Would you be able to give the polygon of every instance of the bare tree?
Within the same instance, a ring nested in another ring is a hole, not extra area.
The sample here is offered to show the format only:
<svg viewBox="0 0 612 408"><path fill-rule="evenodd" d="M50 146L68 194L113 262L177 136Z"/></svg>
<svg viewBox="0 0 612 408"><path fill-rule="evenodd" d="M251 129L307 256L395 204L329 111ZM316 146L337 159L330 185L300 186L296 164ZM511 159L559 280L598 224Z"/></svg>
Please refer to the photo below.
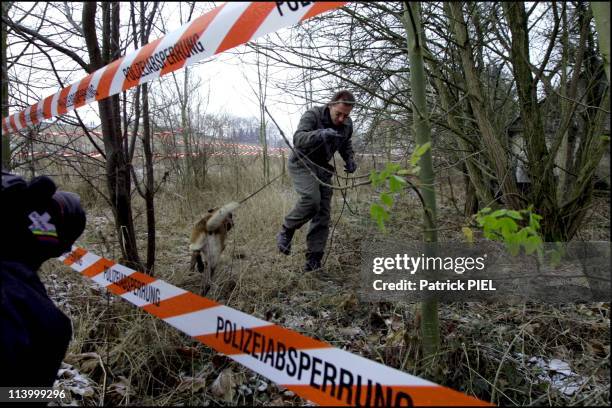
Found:
<svg viewBox="0 0 612 408"><path fill-rule="evenodd" d="M142 96L142 142L144 161L144 189L141 187L133 166L131 166L132 174L137 191L145 201L146 211L147 239L147 257L145 267L147 273L153 275L155 260L156 244L155 206L154 197L156 191L154 173L153 150L153 140L149 108L149 88L147 83L139 86L135 98L135 105L136 117L134 124L133 141L137 136L139 127L140 107L138 101ZM140 16L139 27L137 27L135 19L135 8L133 3L130 4L130 9L134 35L134 42L135 48L146 45L149 41L149 37L154 19L158 8L158 2L153 2L152 7L148 15L146 13L146 5L144 1L140 1ZM134 152L134 147L132 146L129 152L131 162ZM136 33L140 31L140 44L138 41Z"/></svg>
<svg viewBox="0 0 612 408"><path fill-rule="evenodd" d="M414 133L417 145L421 146L431 143L431 131L429 121L429 112L426 99L426 85L424 64L423 60L424 54L423 50L425 41L424 34L421 23L421 10L420 3L406 3L403 21L405 26L410 65L410 83L414 97ZM423 236L424 242L428 244L426 248L427 256L435 256L434 245L438 240L436 226L436 197L434 187L435 175L433 170L431 148L421 156L419 162L420 170L418 175L425 207L423 211L423 219L426 229ZM423 343L424 353L426 357L432 358L431 363L439 348L440 341L437 299L426 299L421 304Z"/></svg>
<svg viewBox="0 0 612 408"><path fill-rule="evenodd" d="M596 21L601 54L602 54L604 62L604 68L609 82L610 80L610 8L609 3L590 2L594 17Z"/></svg>
<svg viewBox="0 0 612 408"><path fill-rule="evenodd" d="M136 241L131 202L131 178L129 157L124 145L121 124L121 118L120 95L115 95L106 99L98 101L106 159L107 185L115 218L117 233L125 262L133 267L142 268ZM121 51L119 47L120 39L120 2L101 3L102 18L101 49L96 28L96 20L97 2L86 2L83 6L82 26L90 61L89 72L94 72L120 57Z"/></svg>
<svg viewBox="0 0 612 408"><path fill-rule="evenodd" d="M8 82L8 71L7 48L7 42L8 28L3 19L1 28L1 69L1 107L2 118L7 117L9 113ZM2 135L2 168L6 169L10 169L10 140L9 135ZM8 13L13 2L2 2L2 18L8 18Z"/></svg>
<svg viewBox="0 0 612 408"><path fill-rule="evenodd" d="M595 171L607 147L607 140L593 135L605 130L606 83L598 50L593 35L592 19L583 3L548 3L526 7L522 4L469 3L424 4L423 24L428 36L424 51L428 76L427 101L431 111L434 157L449 156L457 170L465 174L467 198L466 215L486 206L525 208L531 204L543 216L542 231L547 240L569 240L574 236L589 206ZM401 3L361 3L342 7L343 12L319 16L305 24L287 39L279 42L273 37L258 45L271 61L285 66L311 70L315 90L313 99L322 101L326 92L341 83L353 87L363 103L356 112L357 120L366 125L365 137L381 142L396 129L408 135L414 90L400 80L407 70L401 59L405 57L405 47L402 42ZM303 95L304 77L300 76L279 86L290 95ZM525 168L531 182L531 188L519 191L516 184L518 167ZM299 34L309 40L300 42Z"/></svg>

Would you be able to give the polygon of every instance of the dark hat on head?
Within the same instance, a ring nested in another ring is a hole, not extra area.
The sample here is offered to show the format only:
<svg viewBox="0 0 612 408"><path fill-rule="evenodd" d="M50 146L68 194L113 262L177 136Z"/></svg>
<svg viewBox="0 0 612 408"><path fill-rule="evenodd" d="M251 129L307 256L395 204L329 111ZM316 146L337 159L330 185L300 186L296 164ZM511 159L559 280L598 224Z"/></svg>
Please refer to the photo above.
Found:
<svg viewBox="0 0 612 408"><path fill-rule="evenodd" d="M22 178L3 171L2 176L1 209L0 214L6 221L4 229L8 243L0 247L0 258L5 259L10 259L22 261L36 267L49 258L56 257L70 250L72 245L84 230L86 221L85 213L81 206L79 196L73 193L58 191L54 182L46 176L35 177L27 185Z"/></svg>
<svg viewBox="0 0 612 408"><path fill-rule="evenodd" d="M86 223L86 216L80 202L80 197L74 193L62 191L58 191L52 197L54 202L58 207L58 213L51 217L58 223L56 225L59 238L60 238L60 254L70 250L72 245L84 231Z"/></svg>

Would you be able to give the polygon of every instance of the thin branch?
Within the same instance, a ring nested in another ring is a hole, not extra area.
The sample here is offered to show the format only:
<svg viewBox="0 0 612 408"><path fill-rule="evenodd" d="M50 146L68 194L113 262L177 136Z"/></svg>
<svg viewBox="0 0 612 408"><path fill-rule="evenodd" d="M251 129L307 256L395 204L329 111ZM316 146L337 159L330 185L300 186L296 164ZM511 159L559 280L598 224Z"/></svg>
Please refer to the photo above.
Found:
<svg viewBox="0 0 612 408"><path fill-rule="evenodd" d="M24 34L27 34L37 39L45 44L50 47L70 57L78 64L87 72L90 73L90 66L77 54L73 51L66 48L60 45L49 39L45 36L35 31L20 24L13 22L9 19L2 16L2 21L9 26L16 30Z"/></svg>

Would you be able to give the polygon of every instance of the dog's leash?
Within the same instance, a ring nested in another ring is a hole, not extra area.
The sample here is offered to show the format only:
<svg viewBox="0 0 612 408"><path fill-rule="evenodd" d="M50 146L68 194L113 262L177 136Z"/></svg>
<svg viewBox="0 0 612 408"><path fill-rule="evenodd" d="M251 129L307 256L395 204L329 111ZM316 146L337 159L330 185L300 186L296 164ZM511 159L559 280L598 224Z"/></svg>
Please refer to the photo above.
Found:
<svg viewBox="0 0 612 408"><path fill-rule="evenodd" d="M265 184L257 190L249 195L245 198L238 202L240 205L247 201L248 200L267 187L283 175L285 173L284 171L278 175L267 183Z"/></svg>

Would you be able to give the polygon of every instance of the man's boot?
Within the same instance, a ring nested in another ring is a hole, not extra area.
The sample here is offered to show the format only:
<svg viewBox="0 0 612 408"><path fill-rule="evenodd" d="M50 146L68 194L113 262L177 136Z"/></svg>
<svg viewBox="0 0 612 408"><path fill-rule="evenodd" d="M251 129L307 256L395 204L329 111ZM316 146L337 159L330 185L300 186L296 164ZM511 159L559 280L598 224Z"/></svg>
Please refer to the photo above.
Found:
<svg viewBox="0 0 612 408"><path fill-rule="evenodd" d="M276 237L277 243L277 247L280 252L286 255L289 255L291 251L291 243L295 230L286 228L283 224L280 231Z"/></svg>
<svg viewBox="0 0 612 408"><path fill-rule="evenodd" d="M321 261L323 257L323 252L308 252L306 255L306 261L304 269L306 272L311 271L313 271L321 269Z"/></svg>

